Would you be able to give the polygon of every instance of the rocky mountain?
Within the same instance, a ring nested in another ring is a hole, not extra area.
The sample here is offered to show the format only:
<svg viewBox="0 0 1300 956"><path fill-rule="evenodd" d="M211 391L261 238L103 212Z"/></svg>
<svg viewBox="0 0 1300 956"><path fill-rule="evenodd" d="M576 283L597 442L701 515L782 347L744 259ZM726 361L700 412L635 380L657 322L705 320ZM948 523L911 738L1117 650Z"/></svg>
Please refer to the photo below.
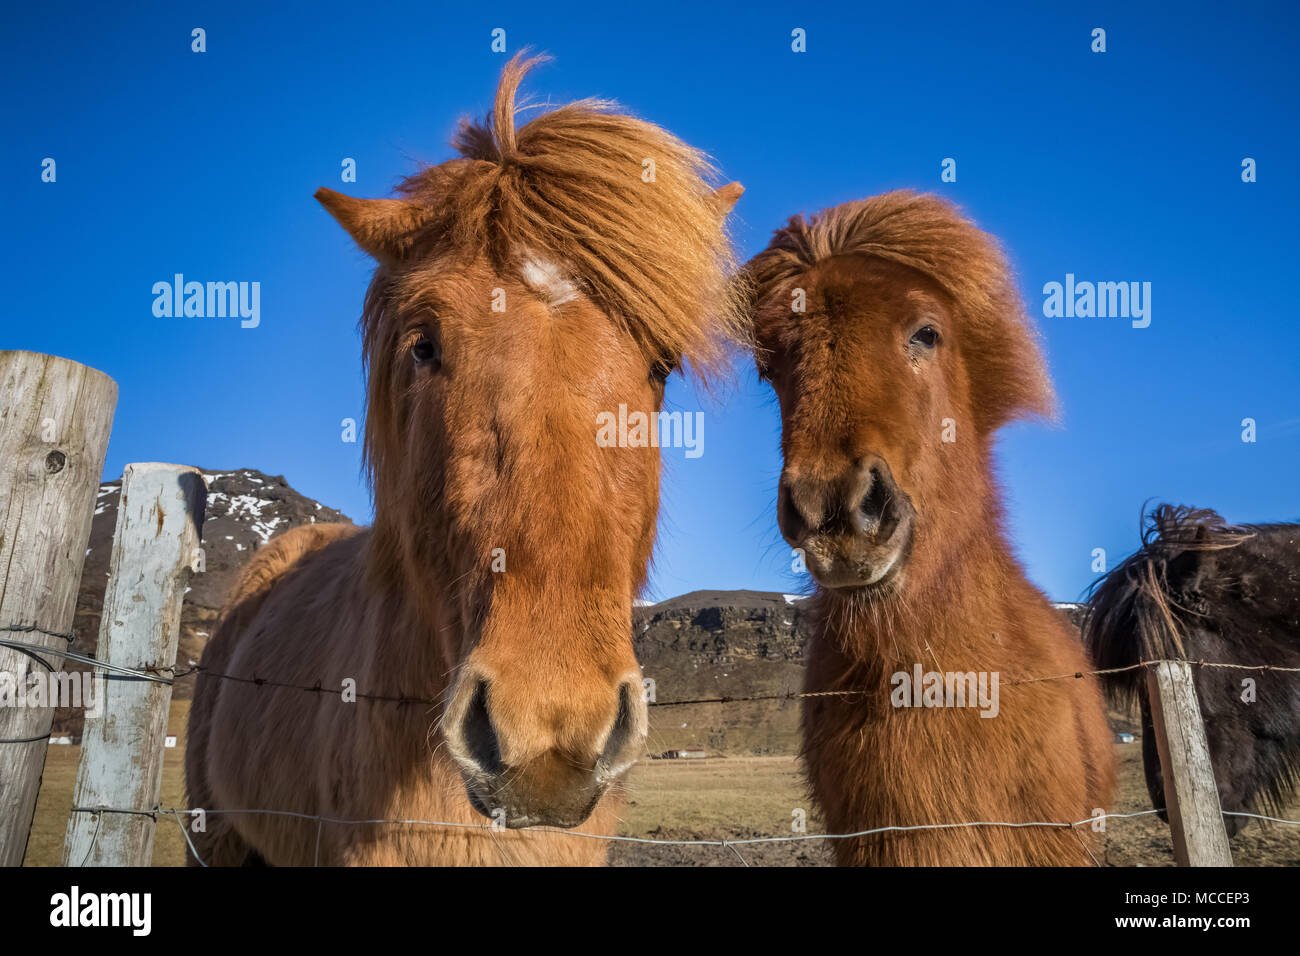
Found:
<svg viewBox="0 0 1300 956"><path fill-rule="evenodd" d="M737 591L697 591L637 609L634 619L635 652L645 678L653 681L654 702L648 748L652 754L679 749L703 750L711 754L754 754L792 753L797 749L799 706L796 700L754 701L671 705L672 701L707 698L781 695L802 690L807 629L799 595L741 590Z"/></svg>

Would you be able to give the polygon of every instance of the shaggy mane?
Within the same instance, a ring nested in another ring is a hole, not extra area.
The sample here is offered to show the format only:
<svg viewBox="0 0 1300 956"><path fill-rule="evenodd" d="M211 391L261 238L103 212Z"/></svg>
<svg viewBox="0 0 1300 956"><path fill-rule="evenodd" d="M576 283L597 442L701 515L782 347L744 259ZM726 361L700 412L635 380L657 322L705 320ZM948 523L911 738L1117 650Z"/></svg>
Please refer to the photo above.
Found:
<svg viewBox="0 0 1300 956"><path fill-rule="evenodd" d="M421 171L399 185L398 192L431 208L432 216L411 240L417 254L487 255L496 268L507 270L523 250L542 254L559 265L596 306L631 332L652 361L686 359L703 372L722 366L729 342L743 340L737 292L728 281L736 265L721 209L710 184L717 174L708 157L658 126L622 113L611 101L582 100L544 112L516 130L516 96L522 78L545 56L528 59L520 52L504 68L491 115L481 122L463 121L452 143L462 157ZM655 181L642 182L643 160L654 161ZM368 318L383 312L383 294L367 308Z"/></svg>
<svg viewBox="0 0 1300 956"><path fill-rule="evenodd" d="M1285 670L1300 666L1300 604L1295 587L1296 524L1229 524L1213 510L1163 504L1151 511L1144 521L1141 547L1093 586L1083 635L1098 668L1124 668L1155 659L1190 659L1250 666L1271 665ZM1290 805L1300 780L1300 694L1294 673L1271 674L1196 668L1194 679L1221 795L1239 810L1280 813ZM1106 676L1107 693L1115 703L1128 707L1135 699L1142 707L1145 734L1150 706L1144 667ZM1144 750L1148 789L1157 808L1164 783L1153 750ZM1258 682L1258 697L1246 705L1240 680L1247 675ZM1243 823L1239 817L1225 819L1230 837Z"/></svg>
<svg viewBox="0 0 1300 956"><path fill-rule="evenodd" d="M1095 583L1090 590L1083 636L1099 669L1132 667L1143 660L1180 659L1186 656L1183 639L1184 628L1200 614L1180 587L1170 586L1169 567L1184 554L1233 549L1256 535L1257 527L1230 525L1214 510L1162 504L1145 516L1141 533L1142 546ZM1108 676L1107 689L1115 703L1126 704L1136 696L1146 677L1143 668Z"/></svg>
<svg viewBox="0 0 1300 956"><path fill-rule="evenodd" d="M837 256L857 254L872 256L914 268L936 282L953 300L968 346L979 355L985 374L996 383L1007 406L1005 419L1026 413L1050 416L1054 411L1053 390L1042 359L1036 328L1026 315L1007 262L996 240L964 217L954 205L935 196L902 189L834 207L807 218L797 214L776 231L768 247L749 262L744 272L752 309L760 309L815 265Z"/></svg>

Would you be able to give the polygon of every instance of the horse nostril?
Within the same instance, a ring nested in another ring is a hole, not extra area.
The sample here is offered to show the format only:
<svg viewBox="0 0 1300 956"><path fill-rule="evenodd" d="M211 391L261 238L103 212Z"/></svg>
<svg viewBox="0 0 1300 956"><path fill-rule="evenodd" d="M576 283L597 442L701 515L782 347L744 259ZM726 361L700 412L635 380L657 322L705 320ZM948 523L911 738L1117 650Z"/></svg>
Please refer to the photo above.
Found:
<svg viewBox="0 0 1300 956"><path fill-rule="evenodd" d="M797 545L806 534L820 530L825 520L824 508L826 503L824 497L824 487L807 479L790 479L782 477L779 487L778 512L778 525L782 534L789 543Z"/></svg>
<svg viewBox="0 0 1300 956"><path fill-rule="evenodd" d="M633 682L626 682L620 687L618 712L613 726L602 750L601 762L611 767L618 767L627 762L627 752L637 745L639 722L636 715L636 702L632 694L639 693L639 684L634 692Z"/></svg>
<svg viewBox="0 0 1300 956"><path fill-rule="evenodd" d="M777 514L779 528L784 537L791 542L798 540L806 527L801 516L794 505L790 488L786 481L782 480L779 486Z"/></svg>
<svg viewBox="0 0 1300 956"><path fill-rule="evenodd" d="M488 710L487 698L488 686L486 681L480 680L462 722L461 733L463 744L468 755L484 772L491 774L499 773L503 769L499 741Z"/></svg>
<svg viewBox="0 0 1300 956"><path fill-rule="evenodd" d="M866 489L858 506L859 513L873 526L877 523L888 504L888 496L878 470L873 468L868 471Z"/></svg>
<svg viewBox="0 0 1300 956"><path fill-rule="evenodd" d="M889 475L878 466L874 466L869 469L866 479L869 483L857 508L859 532L872 534L879 541L887 541L898 527L900 511L896 499L894 486Z"/></svg>

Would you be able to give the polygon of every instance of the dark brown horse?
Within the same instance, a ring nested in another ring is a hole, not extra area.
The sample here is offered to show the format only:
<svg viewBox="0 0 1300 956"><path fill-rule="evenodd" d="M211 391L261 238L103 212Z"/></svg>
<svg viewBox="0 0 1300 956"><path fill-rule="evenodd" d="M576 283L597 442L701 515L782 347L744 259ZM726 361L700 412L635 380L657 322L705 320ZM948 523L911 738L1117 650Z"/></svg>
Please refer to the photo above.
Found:
<svg viewBox="0 0 1300 956"><path fill-rule="evenodd" d="M1098 582L1091 596L1085 634L1100 668L1131 668L1143 660L1178 659L1253 666L1300 667L1300 524L1230 525L1212 510L1162 505L1150 511L1142 536L1142 546ZM1278 813L1290 802L1300 781L1300 673L1195 666L1193 674L1228 835L1233 835L1250 820L1240 813ZM1109 675L1106 685L1118 704L1140 704L1145 774L1152 806L1163 811L1167 803L1143 668Z"/></svg>
<svg viewBox="0 0 1300 956"><path fill-rule="evenodd" d="M1052 393L1034 333L995 242L936 197L897 192L833 208L808 220L795 216L748 266L759 371L774 387L781 408L784 467L779 487L778 520L783 536L802 556L818 586L806 689L860 691L850 696L809 698L804 710L804 756L814 797L831 832L972 822L1080 822L1106 809L1113 781L1112 743L1097 684L1090 679L1015 684L1018 680L1087 670L1080 642L1020 569L1006 541L992 462L994 434L1016 416L1049 411ZM1091 829L980 827L895 832L833 842L841 864L1088 864Z"/></svg>
<svg viewBox="0 0 1300 956"><path fill-rule="evenodd" d="M653 413L662 402L665 376L684 359L707 366L740 325L727 277L733 263L723 221L741 188L709 189L706 158L663 130L590 100L558 108L515 130L515 90L530 64L515 58L504 72L490 124L464 126L455 142L461 156L409 178L396 199L361 200L322 188L317 198L378 264L361 317L368 379L366 450L376 502L374 528L310 525L274 539L243 571L203 659L190 721L186 776L192 805L212 812L194 842L207 863L342 864L593 863L604 859L605 841L519 828L541 824L612 834L617 806L613 786L644 748L646 713L631 637L631 602L645 579L657 524L659 460L655 447L604 447L596 440L600 417L621 407ZM343 820L430 820L476 827L322 823L289 813ZM486 816L506 829L483 830Z"/></svg>

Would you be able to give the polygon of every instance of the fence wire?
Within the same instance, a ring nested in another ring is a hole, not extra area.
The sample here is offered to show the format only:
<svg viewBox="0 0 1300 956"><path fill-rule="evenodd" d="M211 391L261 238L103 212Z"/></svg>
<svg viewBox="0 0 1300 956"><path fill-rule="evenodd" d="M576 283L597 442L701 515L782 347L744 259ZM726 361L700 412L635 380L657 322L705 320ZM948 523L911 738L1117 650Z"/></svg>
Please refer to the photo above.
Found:
<svg viewBox="0 0 1300 956"><path fill-rule="evenodd" d="M720 848L732 851L745 866L749 865L738 848L750 845L864 838L887 833L989 827L1014 828L1051 828L1075 830L1102 820L1135 818L1165 812L1153 809L1126 813L1108 813L1073 822L1051 821L970 821L936 824L890 825L849 833L788 835L717 840L675 840L599 834L549 827L527 827L524 831L555 833L580 838L647 845ZM294 811L265 809L209 810L154 807L150 809L99 806L71 808L73 813L146 815L156 822L161 815L175 818L190 853L201 867L209 865L198 854L182 817L186 815L229 815L252 814L288 816L318 823L315 864L319 864L321 830L326 825L353 826L369 825L418 826L508 832L495 823L463 823L417 819L342 819ZM133 668L112 664L68 650L9 639L0 639L0 645L32 656L49 670L51 666L37 654L46 654L77 662L122 677L173 685L178 680L198 675L257 686L333 695L341 691L325 688L321 681L308 685L223 673L197 665L181 671L170 668ZM1123 667L1088 670L1003 681L1009 686L1110 675L1167 663L1185 663L1193 666L1263 672L1300 673L1300 667L1265 664L1251 665L1200 660L1152 659ZM647 702L648 707L658 707L862 696L879 691L850 689L693 698ZM439 705L440 699L356 691L354 699L401 704ZM1300 825L1300 821L1246 812L1221 811L1224 816L1242 817L1286 825ZM41 633L71 641L76 634L55 632L32 626L7 626L0 631ZM29 743L49 738L48 734L21 740L0 740L0 743ZM99 830L99 818L86 861L93 851Z"/></svg>
<svg viewBox="0 0 1300 956"><path fill-rule="evenodd" d="M1046 821L971 821L935 824L891 825L847 833L810 833L760 837L681 840L598 834L583 831L548 827L528 827L510 831L494 823L466 823L417 819L346 819L286 810L250 809L213 810L181 808L164 808L160 805L150 809L109 807L73 807L70 812L98 814L112 813L147 816L156 822L159 817L173 816L180 827L189 851L200 866L209 866L198 854L182 817L186 815L267 815L293 817L318 824L315 865L319 865L320 833L324 825L357 826L419 826L475 830L497 833L506 832L531 832L559 834L579 838L644 845L732 849L744 865L749 865L737 849L744 846L828 840L858 839L888 833L990 827L1018 829L1029 828L1076 829L1110 819L1129 819L1163 813L1160 809L1099 814L1074 822ZM1240 817L1287 825L1300 826L1300 821L1247 812L1221 811L1224 816Z"/></svg>
<svg viewBox="0 0 1300 956"><path fill-rule="evenodd" d="M264 677L227 674L198 665L177 672L174 668L131 668L107 663L90 656L37 644L0 639L0 645L30 654L43 653L71 660L118 675L172 685L178 680L201 674L208 677L256 686L330 695L340 694L340 690L325 687L321 679L310 685L279 681ZM1000 681L1000 685L1011 686L1116 674L1167 663L1185 663L1193 666L1261 672L1300 673L1300 667L1269 664L1252 665L1200 660L1162 658L1142 661L1123 667L1077 671L1066 673ZM752 695L729 695L661 701L653 700L647 702L648 707L660 707L764 701L788 701L813 698L865 696L879 691L866 689L807 691ZM357 700L403 704L439 705L444 702L437 698L356 691L353 695Z"/></svg>

